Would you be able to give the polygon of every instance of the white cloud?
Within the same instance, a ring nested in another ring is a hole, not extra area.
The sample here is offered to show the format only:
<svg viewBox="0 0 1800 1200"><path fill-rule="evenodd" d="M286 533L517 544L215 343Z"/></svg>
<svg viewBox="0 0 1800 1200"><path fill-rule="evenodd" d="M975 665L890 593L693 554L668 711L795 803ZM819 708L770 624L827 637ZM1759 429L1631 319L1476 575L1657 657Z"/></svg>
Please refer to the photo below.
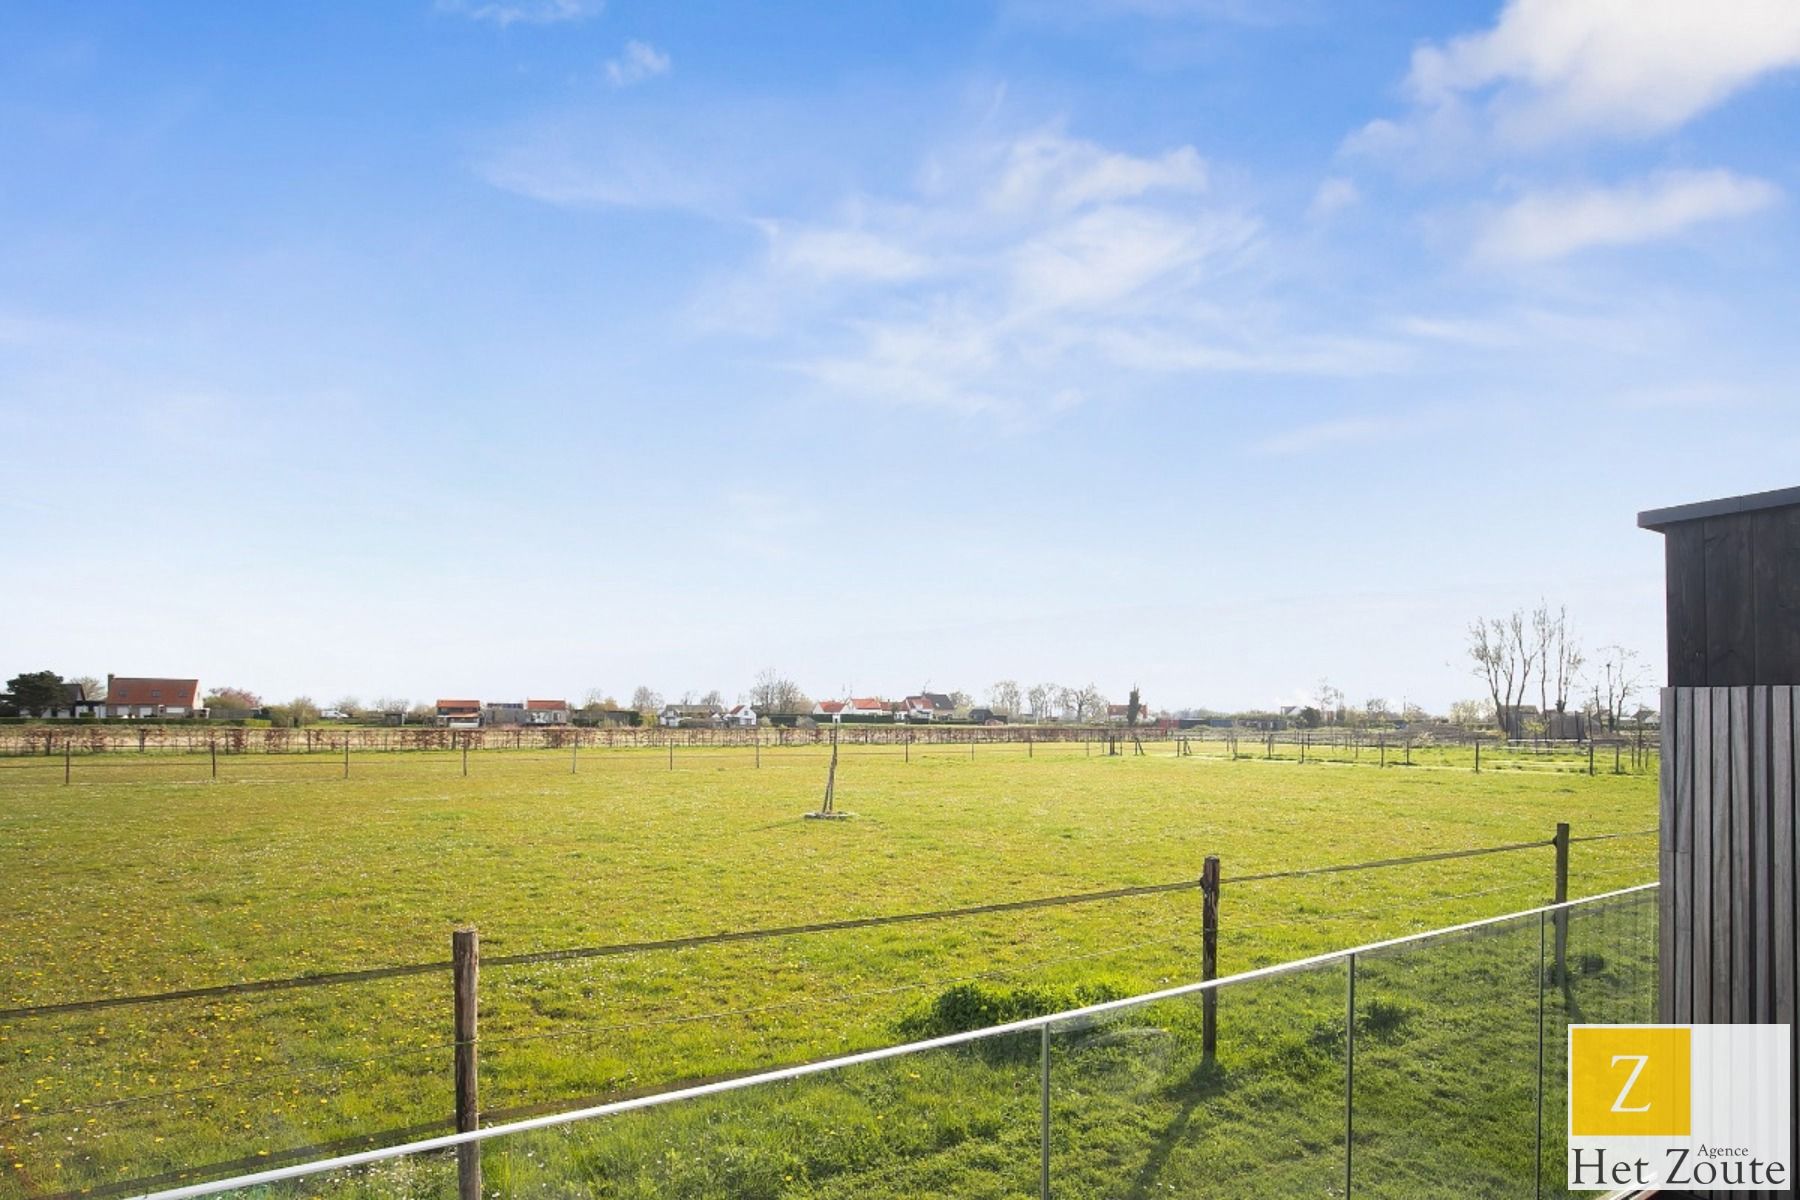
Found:
<svg viewBox="0 0 1800 1200"><path fill-rule="evenodd" d="M1405 120L1372 122L1348 141L1349 149L1390 153L1426 146L1441 148L1491 134L1504 144L1529 147L1577 135L1647 136L1672 130L1770 73L1800 65L1800 5L1790 0L1740 0L1710 5L1691 0L1510 0L1492 28L1416 49L1405 86L1418 107Z"/></svg>
<svg viewBox="0 0 1800 1200"><path fill-rule="evenodd" d="M813 228L770 220L757 222L768 240L771 265L780 272L824 281L849 280L898 281L914 279L933 269L930 259L900 244L857 228Z"/></svg>
<svg viewBox="0 0 1800 1200"><path fill-rule="evenodd" d="M1536 192L1522 197L1490 219L1476 241L1475 255L1487 261L1538 261L1558 258L1589 247L1640 243L1670 236L1698 223L1749 214L1776 202L1780 193L1771 183L1721 170L1669 172L1620 187Z"/></svg>
<svg viewBox="0 0 1800 1200"><path fill-rule="evenodd" d="M951 149L929 160L914 195L852 198L836 221L760 222L769 252L751 271L708 288L703 313L715 328L784 345L781 364L840 397L928 407L1028 423L1037 415L1103 397L1120 397L1181 377L1225 373L1352 376L1401 369L1409 354L1397 341L1295 330L1295 319L1263 299L1265 227L1253 212L1211 193L1207 163L1192 145L1142 155L1110 148L1051 129Z"/></svg>
<svg viewBox="0 0 1800 1200"><path fill-rule="evenodd" d="M1324 180L1317 189L1308 209L1308 217L1314 220L1323 220L1346 208L1353 206L1361 200L1360 191L1353 180L1343 177L1332 177Z"/></svg>
<svg viewBox="0 0 1800 1200"><path fill-rule="evenodd" d="M607 61L605 70L609 83L616 88L628 87L667 73L671 65L670 57L650 44L636 40L628 40L620 58Z"/></svg>
<svg viewBox="0 0 1800 1200"><path fill-rule="evenodd" d="M543 25L582 20L595 15L603 9L603 0L438 0L437 7L440 11L458 14L473 20L485 21L504 28L514 24Z"/></svg>
<svg viewBox="0 0 1800 1200"><path fill-rule="evenodd" d="M1006 148L1002 167L988 194L988 202L998 211L1013 214L1049 210L1065 212L1091 204L1138 198L1154 192L1198 194L1207 188L1206 166L1193 146L1183 146L1155 158L1143 158L1116 152L1051 131L1020 138Z"/></svg>

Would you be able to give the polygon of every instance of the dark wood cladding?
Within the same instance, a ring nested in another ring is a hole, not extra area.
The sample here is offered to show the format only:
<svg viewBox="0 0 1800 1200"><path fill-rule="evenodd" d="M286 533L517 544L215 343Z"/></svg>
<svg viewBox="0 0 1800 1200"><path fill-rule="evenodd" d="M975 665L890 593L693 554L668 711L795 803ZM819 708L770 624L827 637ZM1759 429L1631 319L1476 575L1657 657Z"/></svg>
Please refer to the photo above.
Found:
<svg viewBox="0 0 1800 1200"><path fill-rule="evenodd" d="M1676 687L1733 687L1800 683L1800 488L1641 514L1639 524L1665 534L1669 684Z"/></svg>

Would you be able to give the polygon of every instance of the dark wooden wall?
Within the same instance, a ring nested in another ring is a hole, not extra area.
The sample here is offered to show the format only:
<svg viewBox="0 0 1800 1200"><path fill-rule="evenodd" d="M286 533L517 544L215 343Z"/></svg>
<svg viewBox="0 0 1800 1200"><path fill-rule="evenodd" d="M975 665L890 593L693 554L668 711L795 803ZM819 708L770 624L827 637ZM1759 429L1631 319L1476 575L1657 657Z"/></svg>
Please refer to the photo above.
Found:
<svg viewBox="0 0 1800 1200"><path fill-rule="evenodd" d="M1678 687L1733 686L1800 683L1800 506L1793 505L1671 523L1660 530L1665 535L1669 684Z"/></svg>
<svg viewBox="0 0 1800 1200"><path fill-rule="evenodd" d="M1797 973L1800 968L1800 896L1795 887L1800 851L1800 688L1790 686L1668 687L1662 691L1662 749L1659 920L1659 1020L1675 1023L1791 1023L1795 1020ZM1793 1042L1792 1087L1790 1115L1800 1115L1800 1042Z"/></svg>

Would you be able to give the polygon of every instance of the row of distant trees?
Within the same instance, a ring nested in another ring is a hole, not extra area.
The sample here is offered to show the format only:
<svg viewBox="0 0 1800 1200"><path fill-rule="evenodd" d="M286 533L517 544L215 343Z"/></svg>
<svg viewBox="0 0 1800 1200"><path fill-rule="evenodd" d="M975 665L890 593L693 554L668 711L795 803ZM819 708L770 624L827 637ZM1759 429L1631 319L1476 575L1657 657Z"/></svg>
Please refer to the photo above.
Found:
<svg viewBox="0 0 1800 1200"><path fill-rule="evenodd" d="M1596 725L1615 731L1636 712L1632 704L1645 687L1645 665L1636 651L1616 643L1603 645L1590 653L1584 649L1572 625L1565 606L1541 602L1534 610L1517 609L1503 616L1479 619L1470 625L1468 650L1476 675L1487 685L1489 710L1493 715L1527 706L1535 698L1539 714L1567 713L1572 703Z"/></svg>

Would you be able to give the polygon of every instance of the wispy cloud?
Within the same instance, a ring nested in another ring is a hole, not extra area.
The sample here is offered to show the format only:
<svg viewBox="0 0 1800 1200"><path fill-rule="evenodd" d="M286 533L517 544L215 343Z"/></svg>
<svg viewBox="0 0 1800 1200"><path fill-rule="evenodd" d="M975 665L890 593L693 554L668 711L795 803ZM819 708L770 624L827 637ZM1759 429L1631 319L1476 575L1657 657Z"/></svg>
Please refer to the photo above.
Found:
<svg viewBox="0 0 1800 1200"><path fill-rule="evenodd" d="M1781 194L1771 183L1721 170L1669 172L1619 187L1598 187L1529 193L1494 215L1481 232L1475 244L1476 257L1489 261L1538 261L1559 258L1590 247L1629 245L1668 237L1699 223L1746 215L1774 204Z"/></svg>
<svg viewBox="0 0 1800 1200"><path fill-rule="evenodd" d="M437 0L438 10L493 24L505 28L515 24L544 25L583 20L598 14L604 7L603 0Z"/></svg>
<svg viewBox="0 0 1800 1200"><path fill-rule="evenodd" d="M670 57L649 44L638 40L629 40L620 57L606 62L605 71L609 83L616 88L628 87L667 73L671 66Z"/></svg>
<svg viewBox="0 0 1800 1200"><path fill-rule="evenodd" d="M1352 179L1340 176L1324 179L1316 190L1308 209L1309 218L1316 221L1325 219L1358 203L1361 198L1360 190Z"/></svg>
<svg viewBox="0 0 1800 1200"><path fill-rule="evenodd" d="M1164 378L1207 373L1357 374L1395 369L1402 355L1392 343L1293 329L1265 303L1237 303L1259 287L1257 266L1267 234L1262 219L1242 204L1214 195L1207 162L1193 145L1135 154L1076 137L1052 126L1011 137L949 146L928 157L913 194L848 198L837 216L806 221L759 221L766 247L759 260L709 292L703 313L712 328L784 344L781 363L832 395L1025 420Z"/></svg>
<svg viewBox="0 0 1800 1200"><path fill-rule="evenodd" d="M1492 28L1417 48L1404 86L1414 106L1405 117L1372 121L1349 140L1349 149L1391 154L1450 153L1477 143L1526 148L1588 134L1638 138L1672 130L1768 75L1800 64L1800 7L1789 0L1742 0L1728 5L1705 5L1686 0L1509 0Z"/></svg>

